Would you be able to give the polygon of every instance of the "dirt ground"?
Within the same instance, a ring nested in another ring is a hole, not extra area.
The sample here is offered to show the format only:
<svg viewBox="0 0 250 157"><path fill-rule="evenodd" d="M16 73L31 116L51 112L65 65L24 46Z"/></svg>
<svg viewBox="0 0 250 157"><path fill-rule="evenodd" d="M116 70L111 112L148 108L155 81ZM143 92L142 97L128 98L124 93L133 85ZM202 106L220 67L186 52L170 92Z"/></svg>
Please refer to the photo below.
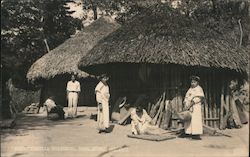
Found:
<svg viewBox="0 0 250 157"><path fill-rule="evenodd" d="M230 129L222 131L232 136L231 138L222 136L202 136L202 141L194 141L190 139L177 138L165 141L158 142L134 139L126 137L130 132L130 125L122 126L114 124L112 132L108 134L98 134L96 127L96 122L92 119L90 119L90 115L96 113L95 108L89 108L83 107L78 109L78 113L79 117L75 119L68 119L64 121L51 121L47 120L44 114L28 115L19 115L15 129L6 129L1 131L1 157L45 157L49 156L54 157L93 157L102 157L141 156L157 156L204 157L209 157L216 156L220 157L224 156L231 157L241 157L248 156L249 152L249 127L247 124L240 129Z"/></svg>

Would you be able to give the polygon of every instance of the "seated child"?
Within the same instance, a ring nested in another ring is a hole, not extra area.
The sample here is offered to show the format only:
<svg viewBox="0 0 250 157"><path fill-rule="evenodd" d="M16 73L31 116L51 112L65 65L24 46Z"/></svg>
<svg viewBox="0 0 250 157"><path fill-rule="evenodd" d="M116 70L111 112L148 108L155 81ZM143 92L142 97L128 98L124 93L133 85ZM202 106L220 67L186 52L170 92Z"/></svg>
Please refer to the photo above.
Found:
<svg viewBox="0 0 250 157"><path fill-rule="evenodd" d="M131 130L133 135L134 133L135 135L140 134L144 134L146 130L149 126L152 119L147 113L141 106L138 106L131 111L131 117L132 121L131 122L132 130Z"/></svg>
<svg viewBox="0 0 250 157"><path fill-rule="evenodd" d="M54 97L50 96L52 97L50 97L46 100L44 104L47 109L47 115L48 119L53 120L61 119L65 119L64 115L65 113L62 106L58 105L57 106L54 100ZM57 116L52 116L55 115Z"/></svg>

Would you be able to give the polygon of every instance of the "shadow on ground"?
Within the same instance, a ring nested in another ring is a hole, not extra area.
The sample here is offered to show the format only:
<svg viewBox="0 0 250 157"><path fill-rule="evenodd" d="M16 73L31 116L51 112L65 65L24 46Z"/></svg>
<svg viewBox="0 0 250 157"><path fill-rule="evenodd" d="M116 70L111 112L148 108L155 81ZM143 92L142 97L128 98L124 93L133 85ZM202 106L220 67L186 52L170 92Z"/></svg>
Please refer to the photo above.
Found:
<svg viewBox="0 0 250 157"><path fill-rule="evenodd" d="M26 131L35 130L49 130L54 127L58 125L80 125L75 123L77 121L85 119L89 119L89 117L85 115L80 115L73 119L69 119L53 121L54 120L48 120L46 116L42 116L35 114L19 114L17 117L16 121L16 125L14 128L10 129L2 129L1 132L1 139L4 140L7 136L12 135L19 136L23 136L27 135Z"/></svg>

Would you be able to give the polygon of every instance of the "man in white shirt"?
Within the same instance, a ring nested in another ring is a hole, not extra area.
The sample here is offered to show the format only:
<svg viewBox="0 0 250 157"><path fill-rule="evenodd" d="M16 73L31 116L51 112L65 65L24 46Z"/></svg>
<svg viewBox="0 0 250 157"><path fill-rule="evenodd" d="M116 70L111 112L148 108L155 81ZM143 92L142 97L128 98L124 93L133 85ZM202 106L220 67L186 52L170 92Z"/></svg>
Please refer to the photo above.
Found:
<svg viewBox="0 0 250 157"><path fill-rule="evenodd" d="M71 81L68 81L67 86L67 90L66 88L67 92L68 106L68 116L69 118L73 118L77 116L77 109L78 97L81 90L80 85L80 84L76 79L75 75L72 75L71 77Z"/></svg>
<svg viewBox="0 0 250 157"><path fill-rule="evenodd" d="M97 119L98 125L99 133L103 132L107 132L107 130L109 127L109 100L110 98L109 87L107 83L107 82L109 79L109 78L106 74L102 74L104 75L101 75L101 80L98 84L95 89L96 96L96 100L98 105L98 115Z"/></svg>

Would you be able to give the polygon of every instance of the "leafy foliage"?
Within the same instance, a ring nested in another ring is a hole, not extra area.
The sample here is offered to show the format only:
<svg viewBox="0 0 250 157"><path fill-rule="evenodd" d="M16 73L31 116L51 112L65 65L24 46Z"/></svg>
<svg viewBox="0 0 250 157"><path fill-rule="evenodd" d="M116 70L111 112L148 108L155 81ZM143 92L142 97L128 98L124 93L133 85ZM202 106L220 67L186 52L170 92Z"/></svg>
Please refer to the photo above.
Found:
<svg viewBox="0 0 250 157"><path fill-rule="evenodd" d="M97 19L97 8L99 9L107 15L112 15L116 14L117 16L117 21L121 23L123 23L130 19L135 15L148 7L161 2L159 1L161 0L100 0L82 0L83 4L83 9L86 10L92 10L94 13L94 19Z"/></svg>
<svg viewBox="0 0 250 157"><path fill-rule="evenodd" d="M47 39L50 49L54 48L66 40L70 35L74 33L76 29L81 29L81 21L73 18L70 15L71 13L68 8L65 7L65 4L71 0L21 0L17 1L13 0L1 0L1 18L2 28L1 32L2 62L2 69L4 78L3 82L10 77L12 77L15 84L18 85L24 86L27 84L25 82L26 78L25 76L28 69L33 62L40 57L47 51L45 46L44 39Z"/></svg>

